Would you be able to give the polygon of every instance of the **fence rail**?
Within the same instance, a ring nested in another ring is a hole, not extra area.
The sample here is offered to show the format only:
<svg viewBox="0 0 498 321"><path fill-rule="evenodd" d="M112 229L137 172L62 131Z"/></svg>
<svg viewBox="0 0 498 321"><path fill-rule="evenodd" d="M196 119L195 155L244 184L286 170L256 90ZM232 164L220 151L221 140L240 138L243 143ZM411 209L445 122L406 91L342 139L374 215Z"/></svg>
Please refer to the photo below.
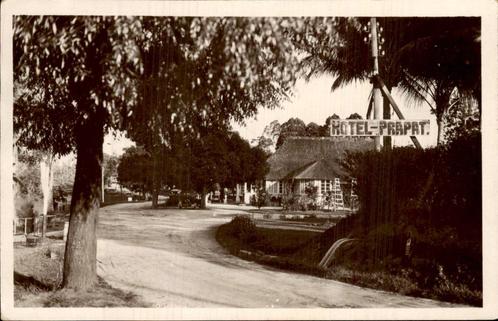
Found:
<svg viewBox="0 0 498 321"><path fill-rule="evenodd" d="M15 218L14 221L14 235L27 234L32 233L33 231L33 222L34 218Z"/></svg>
<svg viewBox="0 0 498 321"><path fill-rule="evenodd" d="M41 231L43 221L42 223L43 216L39 216L39 222L34 222L34 217L20 218L14 218L14 225L13 229L14 235L19 235L32 233ZM46 215L46 229L48 232L53 231L64 230L64 223L66 219L66 215Z"/></svg>

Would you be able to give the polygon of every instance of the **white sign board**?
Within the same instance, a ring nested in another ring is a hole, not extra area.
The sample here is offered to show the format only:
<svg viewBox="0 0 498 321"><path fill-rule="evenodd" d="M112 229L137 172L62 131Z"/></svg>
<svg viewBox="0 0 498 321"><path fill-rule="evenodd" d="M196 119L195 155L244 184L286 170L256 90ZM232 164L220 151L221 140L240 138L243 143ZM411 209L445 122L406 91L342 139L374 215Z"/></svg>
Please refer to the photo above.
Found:
<svg viewBox="0 0 498 321"><path fill-rule="evenodd" d="M430 133L430 120L331 120L330 129L330 135L333 136L428 136Z"/></svg>

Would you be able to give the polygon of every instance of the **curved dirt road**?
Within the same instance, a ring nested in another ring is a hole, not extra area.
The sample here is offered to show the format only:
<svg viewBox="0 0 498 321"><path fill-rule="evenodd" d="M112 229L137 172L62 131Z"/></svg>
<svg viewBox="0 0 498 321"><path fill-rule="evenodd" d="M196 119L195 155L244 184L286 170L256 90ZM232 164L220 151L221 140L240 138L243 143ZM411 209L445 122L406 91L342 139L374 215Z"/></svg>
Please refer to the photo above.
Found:
<svg viewBox="0 0 498 321"><path fill-rule="evenodd" d="M230 220L233 215L242 212L235 210L221 209L199 210L150 210L150 203L136 203L115 205L101 209L98 236L98 274L114 287L134 292L156 307L217 307L274 308L361 307L420 307L451 306L448 304L430 300L409 297L368 289L330 280L278 270L240 259L229 254L217 243L214 236L216 227Z"/></svg>

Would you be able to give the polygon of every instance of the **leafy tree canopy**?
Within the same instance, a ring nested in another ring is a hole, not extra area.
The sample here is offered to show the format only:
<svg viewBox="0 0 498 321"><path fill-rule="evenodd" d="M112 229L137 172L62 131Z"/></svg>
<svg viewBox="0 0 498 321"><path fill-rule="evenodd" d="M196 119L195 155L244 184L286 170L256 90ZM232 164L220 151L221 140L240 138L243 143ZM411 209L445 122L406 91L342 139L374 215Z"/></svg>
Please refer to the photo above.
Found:
<svg viewBox="0 0 498 321"><path fill-rule="evenodd" d="M104 120L105 127L123 129L136 141L145 145L157 136L163 144L173 131L197 132L195 127L226 126L232 119L240 122L256 113L258 105L274 109L289 92L295 81L298 58L292 43L286 36L290 27L298 27L298 19L270 18L124 17L18 16L15 20L14 54L16 103L14 115L15 129L19 134L19 142L35 149L50 149L59 154L67 154L74 147L74 128L96 113Z"/></svg>
<svg viewBox="0 0 498 321"><path fill-rule="evenodd" d="M306 136L306 125L301 119L297 118L290 118L289 120L281 125L280 133L276 146L277 149L281 146L287 137L304 136Z"/></svg>
<svg viewBox="0 0 498 321"><path fill-rule="evenodd" d="M380 75L389 87L396 87L402 79L404 70L414 73L431 77L438 73L449 75L462 84L474 85L479 78L480 62L480 21L476 18L466 17L408 18L386 17L377 19L380 29L380 54L379 61ZM312 20L315 26L299 47L306 56L303 61L308 77L324 73L333 74L336 78L331 89L336 89L357 80L367 80L371 74L372 66L370 46L368 41L369 29L369 18L330 18L323 22L324 26L316 26L317 20ZM329 28L329 33L319 32L323 28ZM425 58L413 59L414 55Z"/></svg>
<svg viewBox="0 0 498 321"><path fill-rule="evenodd" d="M325 136L324 135L322 128L322 127L317 124L313 122L310 122L306 127L306 136L315 137Z"/></svg>
<svg viewBox="0 0 498 321"><path fill-rule="evenodd" d="M362 116L357 113L354 113L352 114L345 119L362 119Z"/></svg>
<svg viewBox="0 0 498 321"><path fill-rule="evenodd" d="M142 69L138 53L137 40L146 36L141 32L141 19L122 17L81 17L59 16L16 16L14 23L14 77L15 85L14 128L19 137L19 143L33 149L50 150L57 154L66 154L73 150L75 143L75 129L97 113L103 120L107 128L118 128L124 116L131 112L131 108L138 98L133 81L134 75Z"/></svg>
<svg viewBox="0 0 498 321"><path fill-rule="evenodd" d="M103 162L104 178L104 182L106 185L110 183L111 177L113 177L117 178L117 167L119 163L119 157L118 157L114 155L105 154L104 152Z"/></svg>
<svg viewBox="0 0 498 321"><path fill-rule="evenodd" d="M212 190L216 183L224 187L233 187L238 183L248 182L252 183L257 181L263 179L267 171L266 154L263 150L257 147L251 147L249 143L240 137L238 133L222 131L213 131L198 139L196 139L188 143L187 150L182 152L183 157L176 160L180 162L177 166L184 167L182 171L185 178L180 186L185 189L192 189L198 192L206 192Z"/></svg>
<svg viewBox="0 0 498 321"><path fill-rule="evenodd" d="M280 134L281 128L280 123L276 120L274 120L264 128L262 135L253 140L252 143L255 144L262 149L269 155L275 150L276 143Z"/></svg>
<svg viewBox="0 0 498 321"><path fill-rule="evenodd" d="M154 46L141 46L141 53L151 63L146 65L142 78L138 105L130 120L129 136L136 141L148 146L167 145L174 135L180 132L186 135L203 136L211 129L227 129L231 120L242 122L245 118L256 114L258 107L275 108L290 93L297 76L298 57L291 41L286 36L287 28L296 19L272 18L167 18L162 17L147 21L145 30L162 41L154 41Z"/></svg>
<svg viewBox="0 0 498 321"><path fill-rule="evenodd" d="M134 191L145 193L151 190L152 164L150 155L142 147L129 147L120 158L117 168L118 181L124 186Z"/></svg>

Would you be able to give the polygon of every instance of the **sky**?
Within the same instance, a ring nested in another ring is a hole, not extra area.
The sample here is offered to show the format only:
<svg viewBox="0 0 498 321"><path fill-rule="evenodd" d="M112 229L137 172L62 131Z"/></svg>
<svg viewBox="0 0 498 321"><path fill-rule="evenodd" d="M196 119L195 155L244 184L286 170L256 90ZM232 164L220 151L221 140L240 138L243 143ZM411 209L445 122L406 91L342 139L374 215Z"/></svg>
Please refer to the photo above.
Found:
<svg viewBox="0 0 498 321"><path fill-rule="evenodd" d="M126 148L130 147L135 145L133 141L125 137L124 133L116 132L112 132L114 133L109 133L105 136L104 141L103 149L104 153L111 155L119 156L123 154Z"/></svg>
<svg viewBox="0 0 498 321"><path fill-rule="evenodd" d="M365 119L368 105L368 99L372 85L368 82L354 83L331 92L331 88L334 78L330 76L321 76L312 79L308 82L301 80L296 83L295 93L289 100L282 103L281 108L271 110L260 107L257 116L247 119L244 125L232 123L233 129L250 142L262 134L264 129L271 121L276 120L281 124L291 118L296 117L302 119L305 123L314 122L319 125L323 125L327 117L335 113L344 119L353 113L358 113ZM429 119L431 123L430 136L419 137L419 141L424 148L436 144L437 129L434 116L430 114L428 105L415 106L407 104L406 99L394 89L393 95L406 119L420 120ZM124 149L133 145L132 141L128 139L122 134L108 134L104 141L104 153L119 156L124 153ZM409 137L393 137L393 146L411 145L411 141ZM398 119L393 114L392 119Z"/></svg>

